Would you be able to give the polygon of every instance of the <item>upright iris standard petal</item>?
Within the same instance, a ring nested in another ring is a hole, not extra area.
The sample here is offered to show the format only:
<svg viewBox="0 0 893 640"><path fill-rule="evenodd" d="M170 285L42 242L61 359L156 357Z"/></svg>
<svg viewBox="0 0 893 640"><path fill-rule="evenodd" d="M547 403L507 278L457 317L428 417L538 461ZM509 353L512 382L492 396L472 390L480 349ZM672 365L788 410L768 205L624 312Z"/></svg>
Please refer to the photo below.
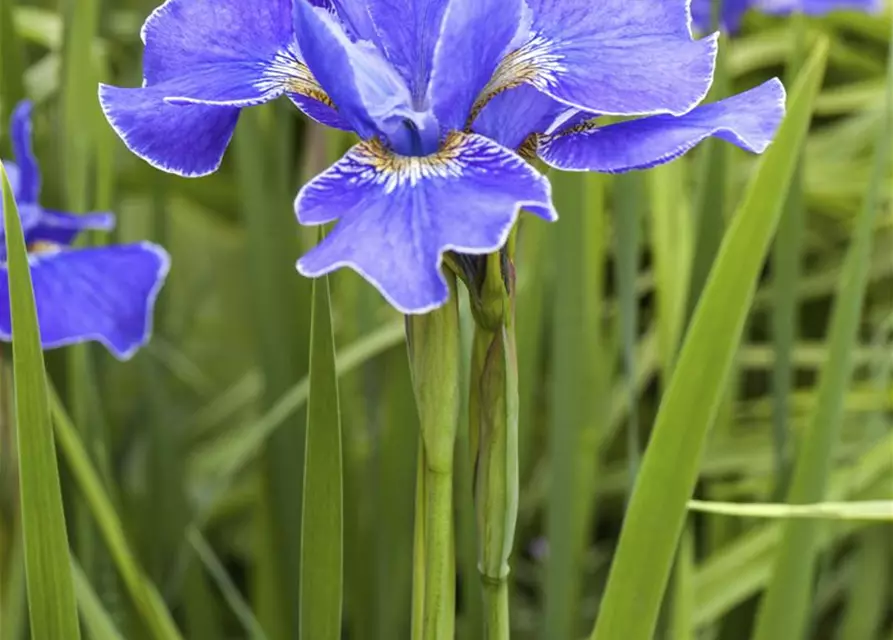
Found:
<svg viewBox="0 0 893 640"><path fill-rule="evenodd" d="M188 177L207 175L217 170L234 132L240 109L233 107L220 107L200 105L175 106L165 102L166 91L163 87L125 88L101 85L99 95L100 103L109 122L131 151L155 167L168 172Z"/></svg>
<svg viewBox="0 0 893 640"><path fill-rule="evenodd" d="M489 138L510 149L519 149L531 135L547 132L556 119L571 108L528 85L523 85L501 93L493 98L482 110L473 122L472 130Z"/></svg>
<svg viewBox="0 0 893 640"><path fill-rule="evenodd" d="M169 258L164 249L148 243L114 247L54 252L31 257L31 273L42 343L46 349L91 340L99 341L121 360L130 358L150 337L154 302L168 272ZM0 338L10 341L12 333L10 321L8 271L3 264L0 268Z"/></svg>
<svg viewBox="0 0 893 640"><path fill-rule="evenodd" d="M429 92L429 102L443 130L460 130L465 127L477 98L489 81L503 56L516 35L522 20L523 0L450 0L445 13L440 37L436 48Z"/></svg>
<svg viewBox="0 0 893 640"><path fill-rule="evenodd" d="M317 5L326 7L325 2L328 1L332 10L337 14L356 39L379 43L379 36L369 13L366 0L325 0L323 4Z"/></svg>
<svg viewBox="0 0 893 640"><path fill-rule="evenodd" d="M480 135L455 133L448 137L440 153L426 157L396 157L375 141L357 145L341 160L302 189L294 205L301 224L322 224L338 219L338 224L322 243L298 261L298 271L309 277L319 276L344 266L354 269L379 289L392 305L404 313L425 313L448 299L449 291L440 270L443 253L450 250L471 254L484 254L499 249L504 243L522 206L550 219L554 219L549 182L518 156Z"/></svg>
<svg viewBox="0 0 893 640"><path fill-rule="evenodd" d="M333 126L344 126L327 97L302 61L295 44L290 0L168 0L146 20L142 33L145 44L144 65L145 86L137 90L100 86L100 100L108 120L132 151L158 168L188 176L204 175L217 169L232 134L239 108L259 104L287 93L308 115ZM189 152L194 146L198 151L193 158Z"/></svg>
<svg viewBox="0 0 893 640"><path fill-rule="evenodd" d="M431 76L435 51L440 34L444 13L450 0L365 0L372 23L378 35L381 48L396 69L403 75L418 107L424 102ZM364 0L344 0L361 3Z"/></svg>
<svg viewBox="0 0 893 640"><path fill-rule="evenodd" d="M24 204L32 204L37 202L39 195L41 183L41 177L40 170L33 152L31 140L31 124L32 104L28 101L21 101L13 111L11 122L11 139L17 166L15 179L13 189L17 202Z"/></svg>
<svg viewBox="0 0 893 640"><path fill-rule="evenodd" d="M528 42L506 57L488 87L488 92L494 94L521 83L531 84L559 101L586 111L612 115L683 114L695 107L705 96L712 82L717 47L715 35L695 42L691 36L688 3L680 0L631 1L627 0L530 0L533 17L532 32Z"/></svg>
<svg viewBox="0 0 893 640"><path fill-rule="evenodd" d="M675 159L708 137L715 136L755 153L761 153L769 145L784 115L785 93L780 81L773 79L749 91L715 103L700 106L684 116L677 117L664 115L647 117L602 127L582 125L542 139L539 153L545 162L558 169L615 173L652 167Z"/></svg>
<svg viewBox="0 0 893 640"><path fill-rule="evenodd" d="M383 134L394 146L412 146L406 139L409 122L424 143L421 152L426 153L436 150L439 134L437 125L429 111L418 111L413 108L413 100L405 80L371 41L352 41L333 15L325 10L310 6L305 0L296 0L294 10L295 29L300 35L300 47L309 68L336 105L340 114L362 138L367 139ZM400 150L410 154L413 149L405 148Z"/></svg>

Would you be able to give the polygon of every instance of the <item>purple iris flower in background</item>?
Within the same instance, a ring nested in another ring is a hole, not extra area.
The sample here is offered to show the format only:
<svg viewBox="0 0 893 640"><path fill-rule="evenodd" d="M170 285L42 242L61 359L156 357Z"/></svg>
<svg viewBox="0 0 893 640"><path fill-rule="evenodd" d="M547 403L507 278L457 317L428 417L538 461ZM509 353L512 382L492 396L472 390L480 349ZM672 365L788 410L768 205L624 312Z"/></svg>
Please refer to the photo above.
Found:
<svg viewBox="0 0 893 640"><path fill-rule="evenodd" d="M27 245L42 346L47 349L93 340L101 342L116 357L122 360L130 358L151 336L152 310L169 268L169 255L160 247L147 242L98 248L72 249L70 245L82 230L111 230L114 225L114 217L106 212L78 215L45 209L38 202L42 176L31 146L31 103L22 101L14 111L11 124L11 138L16 162L3 161L19 213ZM0 227L0 339L9 342L12 338L9 299L9 287L3 231Z"/></svg>
<svg viewBox="0 0 893 640"><path fill-rule="evenodd" d="M737 31L747 10L751 8L767 13L784 15L796 12L813 15L821 15L836 10L880 11L883 5L883 0L722 0L720 15L720 26L731 32ZM692 11L694 22L699 30L706 32L711 29L713 6L717 0L692 0Z"/></svg>
<svg viewBox="0 0 893 640"><path fill-rule="evenodd" d="M559 168L616 172L652 166L679 156L708 135L717 135L758 153L767 147L783 114L784 93L777 80L720 103L698 107L712 84L717 38L692 39L688 1L562 0L170 0L151 15L144 27L144 87L131 89L101 86L100 99L109 121L131 150L163 170L189 176L210 173L218 167L233 132L240 109L286 95L313 120L356 133L362 140L332 167L303 187L294 203L299 222L312 225L339 221L331 233L297 263L300 273L317 277L346 265L362 274L400 311L420 314L444 303L450 293L439 268L445 251L482 255L502 248L521 208L548 220L556 219L548 181L521 157L538 151L547 162ZM607 115L640 118L602 128L594 119Z"/></svg>

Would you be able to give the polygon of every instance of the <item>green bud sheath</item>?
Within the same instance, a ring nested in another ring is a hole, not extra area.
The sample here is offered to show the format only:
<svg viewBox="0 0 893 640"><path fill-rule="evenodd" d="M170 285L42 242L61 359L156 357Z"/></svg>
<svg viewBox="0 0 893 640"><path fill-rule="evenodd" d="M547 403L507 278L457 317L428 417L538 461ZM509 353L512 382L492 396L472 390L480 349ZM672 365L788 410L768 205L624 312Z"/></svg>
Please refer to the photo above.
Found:
<svg viewBox="0 0 893 640"><path fill-rule="evenodd" d="M518 509L518 382L517 359L514 331L513 282L510 262L508 278L504 278L502 258L494 253L487 261L487 273L481 292L481 304L475 315L477 323L473 347L469 412L470 441L475 458L475 501L479 546L479 566L484 588L486 636L489 640L507 640L510 634L508 596L509 560L513 545Z"/></svg>
<svg viewBox="0 0 893 640"><path fill-rule="evenodd" d="M451 291L450 300L442 307L426 315L407 316L406 322L412 380L420 419L421 439L416 512L414 607L414 640L438 640L452 640L454 636L455 598L455 560L453 526L453 457L458 425L460 398L460 350L459 318L455 279L451 273L446 273ZM417 565L424 561L424 571Z"/></svg>

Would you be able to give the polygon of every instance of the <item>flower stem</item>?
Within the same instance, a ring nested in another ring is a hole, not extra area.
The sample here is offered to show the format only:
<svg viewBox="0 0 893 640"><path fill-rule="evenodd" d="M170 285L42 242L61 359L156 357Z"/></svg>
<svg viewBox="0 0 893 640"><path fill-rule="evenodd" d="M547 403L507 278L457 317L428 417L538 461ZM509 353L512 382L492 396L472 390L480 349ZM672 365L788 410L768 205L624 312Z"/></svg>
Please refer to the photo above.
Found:
<svg viewBox="0 0 893 640"><path fill-rule="evenodd" d="M443 307L425 315L408 316L406 321L411 370L421 429L420 463L417 496L413 599L413 637L422 640L451 640L454 636L455 601L455 559L453 525L453 456L458 424L460 397L459 319L455 278L449 273L450 299ZM419 567L424 561L424 571Z"/></svg>

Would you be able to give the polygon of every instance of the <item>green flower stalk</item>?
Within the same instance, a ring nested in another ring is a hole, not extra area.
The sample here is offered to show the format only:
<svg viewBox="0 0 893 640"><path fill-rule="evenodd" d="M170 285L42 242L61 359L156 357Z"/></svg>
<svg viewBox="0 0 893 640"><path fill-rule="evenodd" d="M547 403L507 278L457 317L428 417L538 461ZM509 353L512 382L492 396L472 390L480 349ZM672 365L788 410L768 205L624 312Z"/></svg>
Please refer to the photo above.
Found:
<svg viewBox="0 0 893 640"><path fill-rule="evenodd" d="M453 522L453 462L459 415L460 397L460 343L458 306L455 277L447 272L451 295L448 304L428 314L407 316L406 326L413 385L419 414L421 431L416 511L413 600L413 640L452 640L454 636L455 600L455 560Z"/></svg>
<svg viewBox="0 0 893 640"><path fill-rule="evenodd" d="M508 593L509 560L513 545L518 509L518 376L513 307L514 279L511 261L507 259L503 270L503 254L497 253L488 257L479 299L474 302L476 327L473 347L469 402L470 439L475 469L475 501L479 548L479 569L483 585L485 612L485 628L487 640L507 640L510 635Z"/></svg>

